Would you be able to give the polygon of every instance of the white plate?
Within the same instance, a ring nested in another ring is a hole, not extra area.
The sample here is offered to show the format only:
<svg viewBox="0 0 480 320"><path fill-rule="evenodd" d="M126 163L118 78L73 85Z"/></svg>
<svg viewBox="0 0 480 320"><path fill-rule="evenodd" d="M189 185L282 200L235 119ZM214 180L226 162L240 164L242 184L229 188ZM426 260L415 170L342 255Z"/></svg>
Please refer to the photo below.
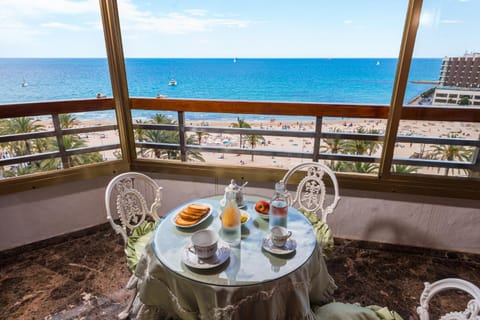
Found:
<svg viewBox="0 0 480 320"><path fill-rule="evenodd" d="M189 250L194 245L191 243L187 244L183 249L183 253L182 260L184 264L190 267L198 269L209 269L214 268L222 264L227 261L230 256L230 248L228 244L224 241L220 239L218 243L218 248L214 256L207 259L199 259L196 254L195 254Z"/></svg>
<svg viewBox="0 0 480 320"><path fill-rule="evenodd" d="M296 241L292 238L287 239L286 244L282 247L275 247L269 234L266 237L262 239L262 247L267 251L274 254L281 255L289 254L295 251L297 245Z"/></svg>
<svg viewBox="0 0 480 320"><path fill-rule="evenodd" d="M198 202L193 202L183 206L172 213L171 222L176 226L180 228L190 228L194 227L198 225L207 219L212 215L213 209L213 208L210 204ZM196 203L209 207L209 212L200 220L194 224L187 226L180 225L176 223L176 219L179 214L187 207L191 204L194 204L192 203Z"/></svg>

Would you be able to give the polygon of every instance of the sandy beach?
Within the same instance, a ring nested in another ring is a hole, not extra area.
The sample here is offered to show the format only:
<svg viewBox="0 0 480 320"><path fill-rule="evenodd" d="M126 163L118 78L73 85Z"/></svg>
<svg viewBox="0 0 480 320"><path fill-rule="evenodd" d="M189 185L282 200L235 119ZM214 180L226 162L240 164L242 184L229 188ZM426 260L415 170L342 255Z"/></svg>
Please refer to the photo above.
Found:
<svg viewBox="0 0 480 320"><path fill-rule="evenodd" d="M474 123L421 121L401 121L399 129L399 135L430 137L446 137L450 134L454 134L461 139L477 139L480 134L480 124ZM235 153L201 153L206 163L214 164L265 167L288 168L303 161L308 161L308 159L262 156L254 156L253 162L250 154L239 155ZM350 119L340 120L325 120L322 125L322 132L333 132L337 131L351 133L358 132L361 128L366 131L371 130L378 130L379 134L384 134L387 120L379 119ZM271 136L263 135L265 143L260 143L256 146L256 150L304 152L312 152L314 139ZM280 121L271 119L274 121L247 121L253 129L276 130L313 131L315 124L311 121ZM210 133L202 136L201 146L225 146L225 148L240 148L240 135ZM98 146L119 143L118 132L114 131L104 131L78 135L89 146ZM395 158L408 158L420 153L427 154L433 146L407 143L396 143ZM187 125L217 127L232 127L232 122L210 121L206 122L194 121L187 121ZM99 125L115 124L115 121L102 121L91 120L87 121L81 121L77 127L85 127ZM116 159L114 150L102 151L105 160L111 160ZM421 168L418 172L436 174L438 169ZM42 124L50 130L53 126L50 121L42 120ZM195 132L186 133L197 141L198 137ZM382 148L378 148L373 156L380 156ZM248 142L244 147L249 150ZM320 146L325 146L324 140Z"/></svg>

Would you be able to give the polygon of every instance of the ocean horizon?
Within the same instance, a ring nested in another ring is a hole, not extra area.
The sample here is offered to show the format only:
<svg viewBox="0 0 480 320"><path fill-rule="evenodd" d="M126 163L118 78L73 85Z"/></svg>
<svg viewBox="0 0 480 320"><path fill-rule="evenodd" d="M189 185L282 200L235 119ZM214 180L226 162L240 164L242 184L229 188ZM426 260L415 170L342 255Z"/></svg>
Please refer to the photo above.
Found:
<svg viewBox="0 0 480 320"><path fill-rule="evenodd" d="M239 58L197 58L126 58L125 62L130 97L154 97L158 95L174 98L193 99L210 99L256 101L314 102L368 104L390 104L397 62L396 58ZM107 58L0 58L0 105L14 103L95 98L98 93L112 97ZM410 81L438 81L442 58L423 58L412 60L405 98L406 103L432 86L424 83L413 83ZM205 113L186 113L187 120L235 120L236 115ZM80 119L93 119L114 120L114 113L109 111L75 114ZM156 111L133 110L134 118L150 118ZM248 118L261 120L270 118L270 116L255 115ZM168 85L173 78L178 85Z"/></svg>

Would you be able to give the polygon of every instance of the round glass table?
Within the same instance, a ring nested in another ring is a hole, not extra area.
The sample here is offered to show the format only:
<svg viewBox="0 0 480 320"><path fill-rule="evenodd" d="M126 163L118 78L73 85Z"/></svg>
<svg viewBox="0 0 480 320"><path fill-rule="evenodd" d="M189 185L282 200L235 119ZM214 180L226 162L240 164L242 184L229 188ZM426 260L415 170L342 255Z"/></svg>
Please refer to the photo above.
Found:
<svg viewBox="0 0 480 320"><path fill-rule="evenodd" d="M317 243L311 223L298 211L290 206L288 213L287 227L292 233L292 237L296 242L297 246L295 251L282 255L275 255L262 248L262 242L269 232L269 223L254 210L255 201L266 198L245 195L246 207L242 209L248 212L250 219L242 227L242 237L240 245L231 247L230 256L224 263L211 269L197 269L189 267L182 261L184 249L190 242L191 235L196 231L202 229L212 229L220 233L221 225L220 217L221 211L220 201L223 196L217 196L192 200L172 210L157 227L152 238L152 247L156 257L166 268L180 276L197 282L219 286L242 286L255 285L279 279L295 271L307 262L316 248ZM212 215L197 226L190 228L180 228L173 223L171 216L192 202L199 203L205 203L211 205L213 209Z"/></svg>

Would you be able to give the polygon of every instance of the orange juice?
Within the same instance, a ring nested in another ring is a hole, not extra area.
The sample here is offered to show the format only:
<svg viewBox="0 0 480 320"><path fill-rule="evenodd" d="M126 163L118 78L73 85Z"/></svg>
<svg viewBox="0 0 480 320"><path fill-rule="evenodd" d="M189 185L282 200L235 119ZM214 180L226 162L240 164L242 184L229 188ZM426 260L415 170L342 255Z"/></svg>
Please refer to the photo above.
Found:
<svg viewBox="0 0 480 320"><path fill-rule="evenodd" d="M228 243L232 245L236 245L240 244L241 234L241 214L237 206L236 201L236 192L227 188L226 197L226 204L221 216L222 226L221 234L223 239Z"/></svg>

